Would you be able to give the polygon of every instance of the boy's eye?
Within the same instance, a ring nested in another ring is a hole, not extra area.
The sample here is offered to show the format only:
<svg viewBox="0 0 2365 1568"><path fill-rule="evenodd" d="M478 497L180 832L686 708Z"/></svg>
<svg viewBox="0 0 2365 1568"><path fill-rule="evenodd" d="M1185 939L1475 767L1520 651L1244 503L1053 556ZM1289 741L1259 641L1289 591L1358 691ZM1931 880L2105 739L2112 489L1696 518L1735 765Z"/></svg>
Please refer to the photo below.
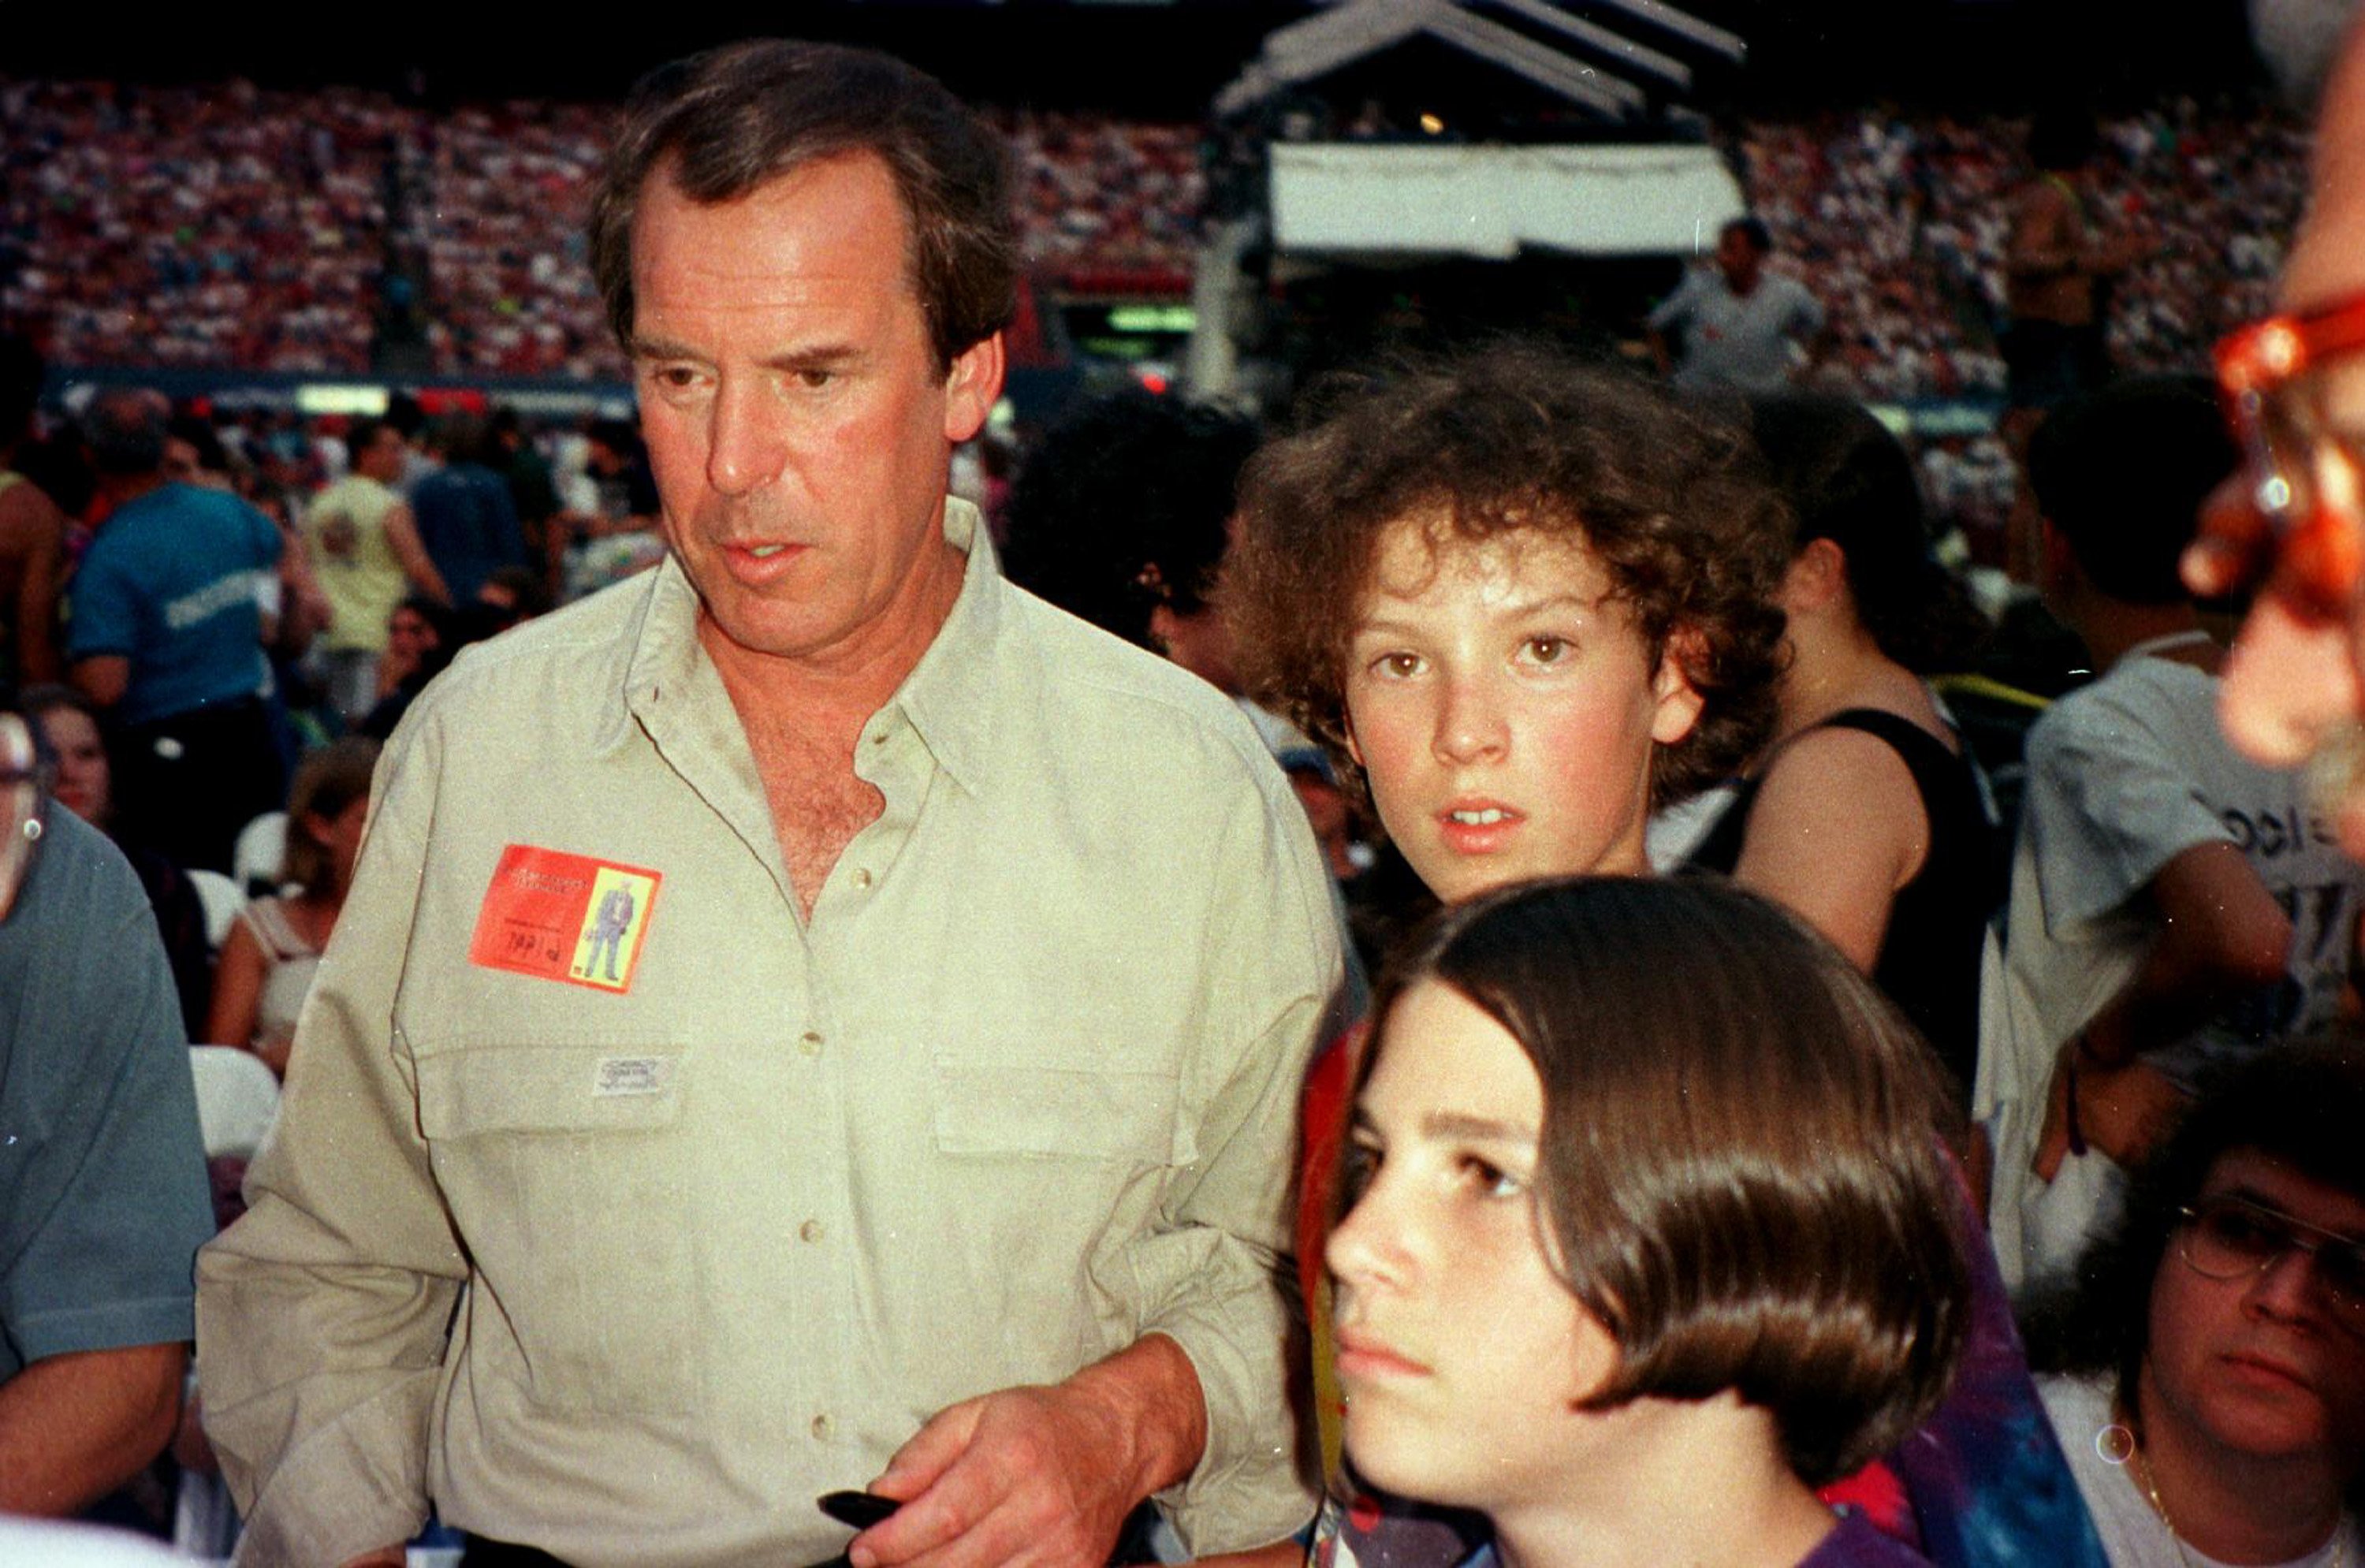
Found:
<svg viewBox="0 0 2365 1568"><path fill-rule="evenodd" d="M1524 655L1531 662L1541 665L1556 664L1565 659L1572 650L1568 640L1561 636L1545 634L1528 638L1523 649Z"/></svg>
<svg viewBox="0 0 2365 1568"><path fill-rule="evenodd" d="M1374 674L1388 678L1407 678L1419 673L1423 664L1418 655L1398 651L1381 654L1371 662L1370 667Z"/></svg>
<svg viewBox="0 0 2365 1568"><path fill-rule="evenodd" d="M1462 1168L1464 1178L1484 1195L1492 1198L1504 1198L1519 1195L1525 1188L1519 1179L1489 1161L1475 1156L1464 1156Z"/></svg>
<svg viewBox="0 0 2365 1568"><path fill-rule="evenodd" d="M1376 1174L1382 1160L1382 1152L1376 1146L1357 1141L1349 1145L1341 1156L1339 1178L1340 1198L1344 1206L1351 1207L1362 1195Z"/></svg>

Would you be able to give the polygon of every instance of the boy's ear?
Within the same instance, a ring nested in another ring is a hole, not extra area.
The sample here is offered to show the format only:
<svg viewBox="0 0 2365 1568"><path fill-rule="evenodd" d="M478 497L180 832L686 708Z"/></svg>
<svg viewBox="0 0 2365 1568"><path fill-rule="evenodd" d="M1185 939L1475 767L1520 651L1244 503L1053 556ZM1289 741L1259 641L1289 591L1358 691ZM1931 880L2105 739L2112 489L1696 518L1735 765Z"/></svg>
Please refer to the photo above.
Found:
<svg viewBox="0 0 2365 1568"><path fill-rule="evenodd" d="M1365 768L1365 764L1353 728L1351 715L1342 709L1340 725L1348 753L1358 768Z"/></svg>
<svg viewBox="0 0 2365 1568"><path fill-rule="evenodd" d="M1654 707L1650 733L1654 742L1667 746L1681 742L1693 731L1703 710L1705 698L1693 683L1689 669L1706 659L1705 641L1696 629L1686 627L1670 632L1664 640L1653 684Z"/></svg>

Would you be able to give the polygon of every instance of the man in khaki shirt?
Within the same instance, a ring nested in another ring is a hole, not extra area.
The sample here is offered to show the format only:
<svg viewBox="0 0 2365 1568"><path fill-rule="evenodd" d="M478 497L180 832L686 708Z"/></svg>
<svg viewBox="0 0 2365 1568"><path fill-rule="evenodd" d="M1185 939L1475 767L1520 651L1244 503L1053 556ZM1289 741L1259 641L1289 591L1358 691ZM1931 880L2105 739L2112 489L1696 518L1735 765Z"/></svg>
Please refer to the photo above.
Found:
<svg viewBox="0 0 2365 1568"><path fill-rule="evenodd" d="M469 654L420 700L390 747L355 883L297 1036L280 1133L250 1180L252 1212L200 1260L200 1338L208 1428L250 1522L246 1562L395 1562L431 1499L452 1524L584 1565L814 1562L846 1544L813 1495L868 1483L907 1506L852 1545L857 1565L1100 1562L1131 1506L1152 1494L1195 1551L1271 1543L1308 1517L1281 1377L1284 1318L1272 1289L1298 1078L1339 975L1324 869L1291 793L1223 697L1003 584L975 512L942 496L950 446L978 431L999 390L1014 258L998 149L937 84L880 55L772 41L724 49L656 76L633 103L593 218L595 264L633 359L672 554L663 567Z"/></svg>

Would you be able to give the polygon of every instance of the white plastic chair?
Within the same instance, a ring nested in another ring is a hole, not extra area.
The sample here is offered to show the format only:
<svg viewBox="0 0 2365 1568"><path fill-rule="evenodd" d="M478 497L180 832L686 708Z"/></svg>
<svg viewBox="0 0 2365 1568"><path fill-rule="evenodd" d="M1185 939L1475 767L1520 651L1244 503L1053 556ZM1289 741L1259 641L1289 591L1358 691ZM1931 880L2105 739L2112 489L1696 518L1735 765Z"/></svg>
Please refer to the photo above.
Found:
<svg viewBox="0 0 2365 1568"><path fill-rule="evenodd" d="M218 953L228 936L232 922L247 900L239 884L223 873L206 868L193 868L187 873L196 890L204 913L208 946Z"/></svg>
<svg viewBox="0 0 2365 1568"><path fill-rule="evenodd" d="M275 1121L280 1096L279 1081L269 1067L251 1051L228 1046L196 1045L190 1047L192 1077L196 1087L202 1140L207 1159L231 1155L252 1159L262 1146Z"/></svg>
<svg viewBox="0 0 2365 1568"><path fill-rule="evenodd" d="M241 830L233 847L233 877L239 888L251 896L262 896L277 891L285 856L288 815L283 811L272 811L258 815Z"/></svg>
<svg viewBox="0 0 2365 1568"><path fill-rule="evenodd" d="M196 1045L189 1047L203 1147L207 1159L231 1156L252 1159L268 1138L275 1122L280 1096L279 1081L261 1059L249 1051L232 1047ZM220 1477L185 1472L180 1477L175 1500L174 1547L185 1558L204 1562L224 1562L237 1541L240 1527L233 1501ZM191 1366L189 1391L196 1388L196 1372Z"/></svg>

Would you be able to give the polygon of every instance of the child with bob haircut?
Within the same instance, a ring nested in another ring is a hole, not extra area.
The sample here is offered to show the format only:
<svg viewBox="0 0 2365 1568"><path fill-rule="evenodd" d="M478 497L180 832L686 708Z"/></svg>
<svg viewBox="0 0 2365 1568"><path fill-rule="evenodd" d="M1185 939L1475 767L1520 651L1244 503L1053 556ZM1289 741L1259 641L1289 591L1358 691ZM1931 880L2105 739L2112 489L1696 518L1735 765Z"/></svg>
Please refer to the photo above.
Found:
<svg viewBox="0 0 2365 1568"><path fill-rule="evenodd" d="M1430 890L1451 902L1525 876L1642 870L1647 815L1732 773L1771 724L1784 531L1744 434L1695 416L1649 383L1512 342L1339 386L1303 433L1268 444L1243 476L1239 535L1222 586L1252 692L1356 765L1393 839Z"/></svg>
<svg viewBox="0 0 2365 1568"><path fill-rule="evenodd" d="M1952 1182L1937 1135L1944 1081L1927 1048L1842 955L1765 901L1717 881L1597 878L1524 883L1456 905L1429 924L1382 985L1359 1084L1345 1185L1351 1204L1328 1241L1349 1455L1363 1477L1401 1495L1484 1514L1493 1533L1472 1561L1519 1568L1600 1568L1678 1562L1729 1568L1911 1568L1925 1560L1856 1517L1835 1518L1812 1491L1891 1448L1931 1412L1946 1388L1965 1332L1968 1290ZM1317 1562L1351 1562L1333 1537L1317 1541Z"/></svg>

